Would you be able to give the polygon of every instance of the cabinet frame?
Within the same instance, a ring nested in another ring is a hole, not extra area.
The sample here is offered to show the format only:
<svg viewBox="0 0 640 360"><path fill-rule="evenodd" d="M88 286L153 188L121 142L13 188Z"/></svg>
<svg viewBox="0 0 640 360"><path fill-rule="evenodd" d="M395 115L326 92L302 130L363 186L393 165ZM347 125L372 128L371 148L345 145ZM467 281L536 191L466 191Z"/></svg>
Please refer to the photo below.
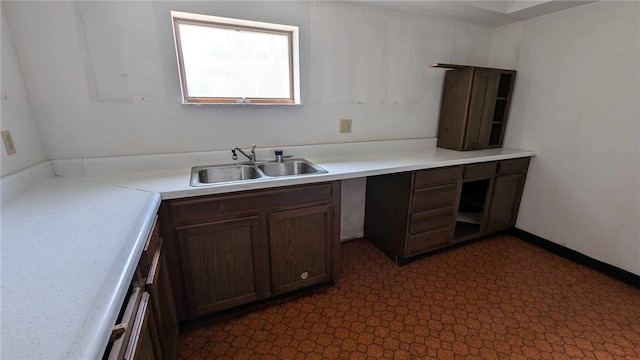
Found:
<svg viewBox="0 0 640 360"><path fill-rule="evenodd" d="M327 284L336 279L339 273L341 181L332 181L301 185L285 186L187 198L166 200L160 205L161 235L166 241L166 257L178 320L185 321L207 313L221 311L233 307L271 298L276 295L271 284L268 215L283 211L300 209L329 204L333 204L329 276L327 280ZM180 253L179 238L185 238L185 232L179 234L178 230L185 227L225 221L232 221L237 218L258 216L260 220L260 236L264 244L262 254L264 259L261 276L266 285L261 296L255 299L247 298L236 303L194 313L193 306L188 299L191 286L185 282L185 272L192 271Z"/></svg>
<svg viewBox="0 0 640 360"><path fill-rule="evenodd" d="M417 259L421 255L443 248L483 237L514 226L525 182L530 157L506 160L472 163L463 165L415 171L372 176L367 178L367 195L365 209L365 238L398 264L402 265ZM476 231L464 233L465 228L456 236L456 228L462 193L464 184L476 181L486 182L486 189L482 191L483 211ZM415 206L415 194L427 192L433 195L432 199L420 202L425 206ZM455 187L457 189L455 199L442 190ZM497 225L497 216L507 217L503 214L508 214L509 219ZM450 220L446 219L448 212L452 215ZM504 181L509 186L502 187Z"/></svg>
<svg viewBox="0 0 640 360"><path fill-rule="evenodd" d="M206 314L261 299L269 294L269 288L264 275L268 270L268 266L265 262L267 254L264 232L264 222L259 215L236 218L179 227L176 230L182 267L183 278L188 309L191 316L197 316ZM198 304L195 288L200 285L194 283L194 270L189 255L192 246L190 236L194 235L244 228L249 226L251 234L251 245L253 272L253 292L208 305Z"/></svg>
<svg viewBox="0 0 640 360"><path fill-rule="evenodd" d="M332 249L334 246L331 240L334 235L332 230L334 218L333 211L334 207L333 204L328 204L309 207L300 209L288 210L268 214L269 235L271 262L271 282L274 295L294 291L306 287L315 285L330 280L332 271L331 266ZM278 244L278 237L279 231L288 229L282 229L281 222L290 219L301 218L319 214L324 214L324 272L308 278L292 283L285 283L279 274L279 266L284 259L279 258L277 250L282 244Z"/></svg>

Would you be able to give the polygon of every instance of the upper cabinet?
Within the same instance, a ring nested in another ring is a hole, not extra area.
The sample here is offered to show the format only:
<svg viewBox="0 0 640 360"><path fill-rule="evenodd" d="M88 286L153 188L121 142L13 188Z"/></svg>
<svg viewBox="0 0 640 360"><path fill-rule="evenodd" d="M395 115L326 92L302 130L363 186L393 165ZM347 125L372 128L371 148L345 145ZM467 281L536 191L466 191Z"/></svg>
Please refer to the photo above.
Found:
<svg viewBox="0 0 640 360"><path fill-rule="evenodd" d="M458 150L475 150L502 147L503 140L516 72L515 70L495 69L460 65L444 64L435 64L431 66L448 69L445 76L440 113L437 146L443 148Z"/></svg>

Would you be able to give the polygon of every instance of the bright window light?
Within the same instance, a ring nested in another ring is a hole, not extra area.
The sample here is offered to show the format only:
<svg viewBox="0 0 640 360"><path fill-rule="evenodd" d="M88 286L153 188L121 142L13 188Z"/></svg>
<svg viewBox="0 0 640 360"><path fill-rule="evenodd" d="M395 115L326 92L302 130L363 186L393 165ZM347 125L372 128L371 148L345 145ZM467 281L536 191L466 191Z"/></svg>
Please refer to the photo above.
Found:
<svg viewBox="0 0 640 360"><path fill-rule="evenodd" d="M299 104L298 27L291 26L176 12L171 11L182 91L182 99L185 104L227 103L234 104Z"/></svg>

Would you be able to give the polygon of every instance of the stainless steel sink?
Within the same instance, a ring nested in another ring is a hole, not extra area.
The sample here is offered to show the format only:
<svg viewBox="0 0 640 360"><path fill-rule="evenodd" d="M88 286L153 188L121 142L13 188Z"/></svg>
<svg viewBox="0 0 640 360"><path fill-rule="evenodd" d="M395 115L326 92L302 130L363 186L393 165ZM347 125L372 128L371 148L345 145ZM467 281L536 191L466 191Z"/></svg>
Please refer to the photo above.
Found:
<svg viewBox="0 0 640 360"><path fill-rule="evenodd" d="M275 177L286 176L310 174L327 173L327 171L312 163L303 159L293 159L281 163L275 162L259 165L258 168L267 176Z"/></svg>
<svg viewBox="0 0 640 360"><path fill-rule="evenodd" d="M214 183L245 180L262 178L262 173L259 172L256 167L244 165L225 165L221 166L206 166L192 167L191 186L199 186Z"/></svg>
<svg viewBox="0 0 640 360"><path fill-rule="evenodd" d="M271 162L255 164L234 164L220 165L198 166L192 167L190 185L195 187L224 182L245 181L249 181L264 178L288 176L297 176L327 173L327 171L319 166L304 159L291 159L283 162Z"/></svg>

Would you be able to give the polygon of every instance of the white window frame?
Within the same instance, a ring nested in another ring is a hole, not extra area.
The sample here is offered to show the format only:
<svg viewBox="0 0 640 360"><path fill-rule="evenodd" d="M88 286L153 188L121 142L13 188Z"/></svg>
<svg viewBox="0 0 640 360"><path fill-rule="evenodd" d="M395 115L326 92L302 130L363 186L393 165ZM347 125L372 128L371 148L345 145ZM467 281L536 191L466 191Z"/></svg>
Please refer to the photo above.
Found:
<svg viewBox="0 0 640 360"><path fill-rule="evenodd" d="M245 104L268 105L294 105L301 104L300 97L300 76L299 53L299 30L297 26L285 25L205 15L174 11L171 11L172 22L181 88L182 104ZM187 81L185 73L183 57L180 41L179 23L191 24L221 28L239 29L260 32L283 34L289 37L290 98L249 98L227 97L190 97L187 90Z"/></svg>

